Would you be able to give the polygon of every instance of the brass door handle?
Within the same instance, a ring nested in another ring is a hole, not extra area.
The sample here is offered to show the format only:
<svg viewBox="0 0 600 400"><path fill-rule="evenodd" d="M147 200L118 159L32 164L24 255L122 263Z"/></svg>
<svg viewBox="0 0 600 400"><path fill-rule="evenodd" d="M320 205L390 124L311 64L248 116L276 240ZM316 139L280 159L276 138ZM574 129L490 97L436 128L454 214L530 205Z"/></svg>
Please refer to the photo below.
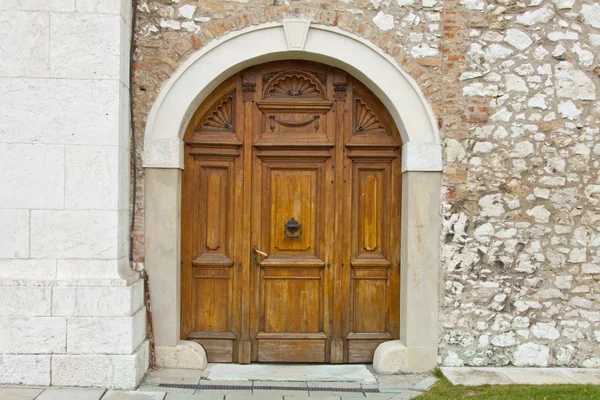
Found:
<svg viewBox="0 0 600 400"><path fill-rule="evenodd" d="M254 246L252 250L256 253L261 255L265 257L269 256L268 255L267 253L261 251L256 247L258 246Z"/></svg>

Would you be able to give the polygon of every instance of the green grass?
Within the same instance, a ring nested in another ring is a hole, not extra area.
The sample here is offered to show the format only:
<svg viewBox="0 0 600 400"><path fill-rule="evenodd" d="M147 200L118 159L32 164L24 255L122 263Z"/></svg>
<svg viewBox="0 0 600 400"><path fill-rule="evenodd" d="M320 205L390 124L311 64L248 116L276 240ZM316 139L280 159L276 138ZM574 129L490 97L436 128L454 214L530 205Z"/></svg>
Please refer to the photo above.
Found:
<svg viewBox="0 0 600 400"><path fill-rule="evenodd" d="M593 399L596 400L600 399L600 386L588 385L502 385L493 386L491 385L475 386L453 386L443 375L438 369L435 373L439 380L431 389L414 400L451 400L458 399L481 400L583 400Z"/></svg>

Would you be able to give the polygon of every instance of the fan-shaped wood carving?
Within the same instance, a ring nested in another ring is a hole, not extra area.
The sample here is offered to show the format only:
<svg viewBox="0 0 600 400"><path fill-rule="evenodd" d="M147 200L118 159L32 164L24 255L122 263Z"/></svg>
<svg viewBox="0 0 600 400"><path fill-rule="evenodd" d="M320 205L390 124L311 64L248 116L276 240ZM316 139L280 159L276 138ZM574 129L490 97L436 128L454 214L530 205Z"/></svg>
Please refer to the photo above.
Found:
<svg viewBox="0 0 600 400"><path fill-rule="evenodd" d="M278 75L271 80L270 84L267 85L265 92L265 97L302 97L319 98L324 96L324 89L320 83L310 75L306 73L297 71L299 72L289 72Z"/></svg>
<svg viewBox="0 0 600 400"><path fill-rule="evenodd" d="M234 117L234 91L227 96L218 104L212 110L203 121L194 131L233 131Z"/></svg>
<svg viewBox="0 0 600 400"><path fill-rule="evenodd" d="M375 134L384 135L388 134L383 124L380 119L372 108L368 106L368 104L359 97L355 97L354 120L355 134Z"/></svg>

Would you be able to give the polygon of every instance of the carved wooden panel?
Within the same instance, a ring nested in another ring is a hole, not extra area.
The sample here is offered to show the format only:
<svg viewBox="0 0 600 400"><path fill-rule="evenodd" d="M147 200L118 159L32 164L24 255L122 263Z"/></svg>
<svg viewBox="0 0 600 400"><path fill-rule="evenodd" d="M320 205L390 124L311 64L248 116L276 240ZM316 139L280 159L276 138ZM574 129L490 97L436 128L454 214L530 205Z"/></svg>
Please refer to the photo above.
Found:
<svg viewBox="0 0 600 400"><path fill-rule="evenodd" d="M231 270L227 267L223 268L215 267L210 268L204 267L194 268L194 284L196 319L196 323L194 329L195 332L229 332L231 329L231 313L232 281Z"/></svg>
<svg viewBox="0 0 600 400"><path fill-rule="evenodd" d="M233 132L235 128L234 126L235 120L235 92L232 92L214 106L212 110L208 114L194 130L197 132L202 131L229 131Z"/></svg>
<svg viewBox="0 0 600 400"><path fill-rule="evenodd" d="M198 187L199 193L198 245L199 257L194 262L207 262L211 259L216 259L230 260L230 247L228 239L232 233L230 229L231 213L230 205L232 200L231 169L231 163L219 163L213 162L209 164L197 161L197 168L199 175Z"/></svg>
<svg viewBox="0 0 600 400"><path fill-rule="evenodd" d="M373 108L367 104L367 102L361 98L355 95L354 102L354 134L359 135L387 135L385 127Z"/></svg>
<svg viewBox="0 0 600 400"><path fill-rule="evenodd" d="M284 167L273 167L268 169L270 189L267 193L270 211L269 223L270 227L270 239L271 243L270 250L272 254L315 254L315 239L317 231L317 220L321 207L319 195L320 178L318 169L292 169ZM300 237L291 240L285 233L285 224L293 218L302 225Z"/></svg>
<svg viewBox="0 0 600 400"><path fill-rule="evenodd" d="M314 333L322 331L322 271L317 268L265 268L262 272L263 289L264 327L263 332L279 333L288 332L305 333L310 332ZM282 303L281 299L289 299Z"/></svg>
<svg viewBox="0 0 600 400"><path fill-rule="evenodd" d="M284 98L288 100L312 98L321 98L325 97L325 90L320 82L314 76L309 73L300 71L286 71L274 76L265 88L264 97Z"/></svg>

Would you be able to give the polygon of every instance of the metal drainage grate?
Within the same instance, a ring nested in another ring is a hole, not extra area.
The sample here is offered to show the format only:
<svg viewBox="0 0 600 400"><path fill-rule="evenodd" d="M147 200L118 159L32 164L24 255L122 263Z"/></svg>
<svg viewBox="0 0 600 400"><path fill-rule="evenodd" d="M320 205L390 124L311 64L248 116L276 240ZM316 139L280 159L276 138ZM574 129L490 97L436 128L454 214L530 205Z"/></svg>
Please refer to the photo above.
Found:
<svg viewBox="0 0 600 400"><path fill-rule="evenodd" d="M283 386L248 386L226 385L212 385L208 384L204 385L190 384L168 384L160 383L159 387L167 388L190 389L215 390L250 390L254 389L261 390L295 391L314 391L337 392L375 393L379 393L379 389L373 388L350 388L328 387L299 387L295 386L291 387Z"/></svg>

